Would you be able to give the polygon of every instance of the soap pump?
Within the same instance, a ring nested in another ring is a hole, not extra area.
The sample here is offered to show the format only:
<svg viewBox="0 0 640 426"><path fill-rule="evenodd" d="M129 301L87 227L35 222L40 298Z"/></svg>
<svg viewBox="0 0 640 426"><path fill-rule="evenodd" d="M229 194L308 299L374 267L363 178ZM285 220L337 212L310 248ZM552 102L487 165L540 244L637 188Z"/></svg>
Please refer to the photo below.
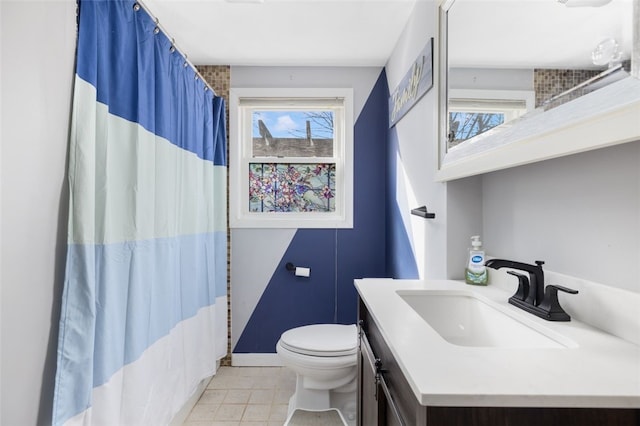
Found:
<svg viewBox="0 0 640 426"><path fill-rule="evenodd" d="M480 239L480 236L471 236L471 247L469 250L469 259L467 267L465 270L465 280L467 284L478 285L488 285L488 274L485 265L485 256Z"/></svg>

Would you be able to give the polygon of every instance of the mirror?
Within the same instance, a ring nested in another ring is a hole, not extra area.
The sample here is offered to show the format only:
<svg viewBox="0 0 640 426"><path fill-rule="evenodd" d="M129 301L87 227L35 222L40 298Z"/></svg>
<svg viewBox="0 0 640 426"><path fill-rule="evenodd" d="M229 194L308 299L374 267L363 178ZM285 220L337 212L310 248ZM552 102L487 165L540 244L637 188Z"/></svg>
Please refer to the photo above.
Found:
<svg viewBox="0 0 640 426"><path fill-rule="evenodd" d="M580 120L589 123L611 109L622 108L629 113L637 113L640 102L640 82L637 70L638 41L634 41L634 28L638 27L638 0L526 0L509 2L497 0L449 0L442 3L440 9L440 163L439 180L447 180L593 148L606 144L620 143L640 138L640 130L633 120L622 123L629 130L627 134L595 140L595 132L583 147L575 146L562 150L567 138L583 138L585 129L575 134L562 134L564 142L547 152L545 145L570 124L574 129ZM504 154L496 151L501 147L516 148L521 140L543 142L538 148L527 147L530 154L493 164L491 159ZM470 160L482 154L484 165L468 164ZM468 170L461 169L462 162Z"/></svg>

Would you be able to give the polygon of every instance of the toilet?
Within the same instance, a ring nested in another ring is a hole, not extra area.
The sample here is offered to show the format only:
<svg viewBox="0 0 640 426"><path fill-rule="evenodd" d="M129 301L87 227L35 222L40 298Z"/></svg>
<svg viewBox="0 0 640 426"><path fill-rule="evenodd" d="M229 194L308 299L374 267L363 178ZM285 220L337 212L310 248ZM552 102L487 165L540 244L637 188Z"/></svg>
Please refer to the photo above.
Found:
<svg viewBox="0 0 640 426"><path fill-rule="evenodd" d="M296 372L296 386L294 395L290 398L288 410L290 415L296 408L315 411L337 409L350 425L355 422L356 412L357 368L357 329L356 325L325 324L314 324L295 328L285 331L276 345L276 351L283 365Z"/></svg>

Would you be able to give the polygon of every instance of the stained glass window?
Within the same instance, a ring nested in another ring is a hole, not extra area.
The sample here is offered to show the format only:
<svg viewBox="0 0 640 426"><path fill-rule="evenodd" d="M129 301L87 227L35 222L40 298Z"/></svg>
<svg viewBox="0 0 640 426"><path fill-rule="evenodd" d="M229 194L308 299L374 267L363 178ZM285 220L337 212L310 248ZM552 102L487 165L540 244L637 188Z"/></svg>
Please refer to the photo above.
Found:
<svg viewBox="0 0 640 426"><path fill-rule="evenodd" d="M268 163L249 163L249 208L251 212L335 212L335 164L322 163L314 164Z"/></svg>

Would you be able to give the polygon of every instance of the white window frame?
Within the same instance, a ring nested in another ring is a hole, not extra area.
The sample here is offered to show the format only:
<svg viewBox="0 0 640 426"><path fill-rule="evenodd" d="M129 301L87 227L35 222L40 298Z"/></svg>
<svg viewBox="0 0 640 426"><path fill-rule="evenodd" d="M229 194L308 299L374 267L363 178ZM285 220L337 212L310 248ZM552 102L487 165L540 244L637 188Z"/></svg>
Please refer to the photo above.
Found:
<svg viewBox="0 0 640 426"><path fill-rule="evenodd" d="M449 97L454 105L449 108L454 112L476 112L503 113L505 117L505 123L521 116L528 112L533 111L535 107L535 91L490 90L462 89L451 89L449 92ZM520 102L522 106L511 103L513 102Z"/></svg>
<svg viewBox="0 0 640 426"><path fill-rule="evenodd" d="M231 228L353 228L353 131L354 127L353 106L353 89L340 88L231 88L230 93L229 106L230 126L229 130L230 150L229 166L230 180L230 210L229 219ZM334 157L252 157L252 135L251 108L268 104L270 100L288 102L294 110L297 105L304 107L317 100L320 107L324 99L327 104L342 100L344 115L342 119L336 114L334 121ZM249 164L257 162L272 163L336 163L335 184L335 212L249 212Z"/></svg>
<svg viewBox="0 0 640 426"><path fill-rule="evenodd" d="M504 122L494 128L502 125L518 118L535 109L535 91L507 90L458 89L449 89L449 99L447 123L449 123L451 113L459 112L468 113L496 113L503 114L504 118ZM451 149L456 149L459 145L448 148ZM470 137L472 138L480 135L480 134ZM460 142L464 143L469 139Z"/></svg>

